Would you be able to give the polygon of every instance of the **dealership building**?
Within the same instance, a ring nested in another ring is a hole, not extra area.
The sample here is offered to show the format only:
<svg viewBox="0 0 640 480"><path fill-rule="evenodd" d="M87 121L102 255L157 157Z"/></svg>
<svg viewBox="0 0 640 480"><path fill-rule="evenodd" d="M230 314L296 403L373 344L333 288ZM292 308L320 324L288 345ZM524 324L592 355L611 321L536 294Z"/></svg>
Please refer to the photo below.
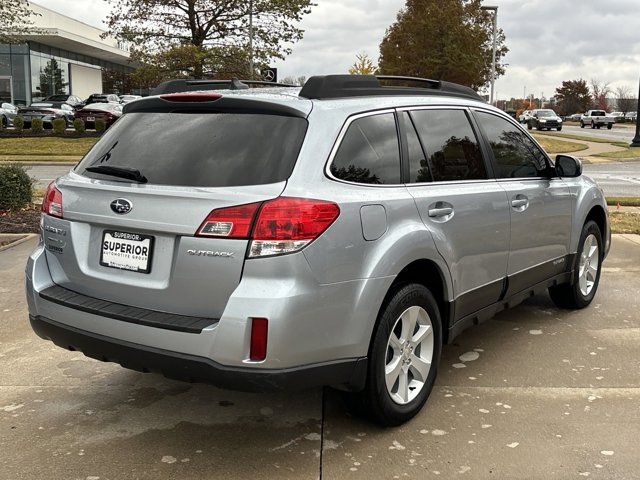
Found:
<svg viewBox="0 0 640 480"><path fill-rule="evenodd" d="M35 14L33 21L35 29L33 33L16 36L20 43L10 44L0 44L0 103L9 102L18 105L26 105L54 94L72 94L84 99L94 93L129 93L128 83L128 75L133 69L129 61L129 52L114 39L100 37L104 31L30 2L30 6Z"/></svg>

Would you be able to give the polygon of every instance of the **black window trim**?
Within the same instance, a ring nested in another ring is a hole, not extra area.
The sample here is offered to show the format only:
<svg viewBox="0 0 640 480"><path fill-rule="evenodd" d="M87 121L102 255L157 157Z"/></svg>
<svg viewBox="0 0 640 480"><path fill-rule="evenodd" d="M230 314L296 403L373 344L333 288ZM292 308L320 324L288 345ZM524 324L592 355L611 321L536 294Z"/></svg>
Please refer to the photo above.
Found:
<svg viewBox="0 0 640 480"><path fill-rule="evenodd" d="M530 133L526 130L511 117L507 115L503 115L493 110L476 107L472 107L470 112L481 133L482 141L487 152L488 157L492 166L492 171L494 179L499 182L520 181L538 181L559 178L555 173L555 164L549 156ZM520 130L528 138L532 141L534 145L542 154L547 164L547 169L550 174L546 176L528 177L496 178L494 168L497 163L481 121L477 117L476 112L490 114L506 121Z"/></svg>
<svg viewBox="0 0 640 480"><path fill-rule="evenodd" d="M491 150L487 151L483 133L479 129L475 118L470 111L470 107L462 105L439 104L435 105L409 106L397 108L398 113L404 112L408 112L411 118L411 111L424 110L464 110L466 115L480 148L487 175L487 179L455 180L408 183L409 175L405 177L406 181L405 186L410 188L414 187L434 185L447 185L468 184L496 182L491 159L489 156ZM418 133L418 138L426 158L425 150ZM405 140L404 136L400 137Z"/></svg>
<svg viewBox="0 0 640 480"><path fill-rule="evenodd" d="M331 180L346 184L363 187L390 188L404 187L405 183L391 184L375 184L361 183L344 180L338 178L333 175L330 168L346 134L348 129L353 122L361 118L385 114L393 113L396 126L396 135L398 140L398 144L400 160L400 180L402 183L405 179L404 170L404 165L406 162L404 158L402 142L402 134L399 129L399 122L397 109L393 108L384 108L386 109L368 111L355 114L350 116L346 119L332 148L328 159L325 165L325 176Z"/></svg>

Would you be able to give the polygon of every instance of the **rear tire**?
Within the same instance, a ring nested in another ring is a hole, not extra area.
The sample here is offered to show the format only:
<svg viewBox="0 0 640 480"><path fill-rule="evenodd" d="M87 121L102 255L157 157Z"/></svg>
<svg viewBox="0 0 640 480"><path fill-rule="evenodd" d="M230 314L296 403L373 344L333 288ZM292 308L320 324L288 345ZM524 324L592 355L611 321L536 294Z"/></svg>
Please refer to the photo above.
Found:
<svg viewBox="0 0 640 480"><path fill-rule="evenodd" d="M395 426L405 423L416 415L424 405L434 385L442 347L442 325L439 309L433 296L427 288L419 284L400 284L388 295L388 299L381 309L370 347L366 386L362 392L347 394L348 403L356 414L363 414L375 422L383 426Z"/></svg>
<svg viewBox="0 0 640 480"><path fill-rule="evenodd" d="M528 122L527 125L528 130L532 130L533 128L533 126L531 122Z"/></svg>
<svg viewBox="0 0 640 480"><path fill-rule="evenodd" d="M587 307L593 299L598 288L603 256L603 248L602 235L598 226L594 221L588 221L584 226L580 237L577 262L573 275L571 284L558 285L549 288L549 293L552 300L557 307L567 309L581 309Z"/></svg>

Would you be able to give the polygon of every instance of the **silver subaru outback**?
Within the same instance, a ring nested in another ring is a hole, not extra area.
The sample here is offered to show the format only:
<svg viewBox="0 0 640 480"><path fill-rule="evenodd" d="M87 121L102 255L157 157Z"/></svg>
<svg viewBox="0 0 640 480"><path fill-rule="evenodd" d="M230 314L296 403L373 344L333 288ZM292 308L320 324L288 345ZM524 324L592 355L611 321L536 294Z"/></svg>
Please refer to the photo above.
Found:
<svg viewBox="0 0 640 480"><path fill-rule="evenodd" d="M310 78L301 90L287 87L257 89L240 82L171 81L160 86L156 95L126 104L124 114L73 170L50 185L43 203L42 240L27 262L26 287L31 325L37 334L61 347L143 372L159 372L168 377L250 391L329 385L344 390L351 403L381 425L397 425L413 417L425 403L434 384L442 348L466 328L545 290L560 308L585 308L596 295L602 264L611 244L607 210L602 192L592 180L582 175L580 161L567 155L551 159L516 121L485 103L472 89L445 82L406 78L331 75Z"/></svg>

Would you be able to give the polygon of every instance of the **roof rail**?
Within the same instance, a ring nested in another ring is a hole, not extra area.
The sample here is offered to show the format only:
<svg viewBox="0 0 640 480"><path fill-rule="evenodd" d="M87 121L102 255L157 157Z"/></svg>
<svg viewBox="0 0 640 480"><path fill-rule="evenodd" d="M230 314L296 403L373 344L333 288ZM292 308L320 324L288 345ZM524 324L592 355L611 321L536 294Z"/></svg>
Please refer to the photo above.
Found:
<svg viewBox="0 0 640 480"><path fill-rule="evenodd" d="M229 80L206 80L184 79L178 79L166 81L151 90L151 95L158 95L172 93L206 90L243 90L248 89L252 86L289 87L299 87L295 85L256 80L240 80L235 77Z"/></svg>
<svg viewBox="0 0 640 480"><path fill-rule="evenodd" d="M369 96L379 96L436 95L460 97L464 97L479 101L485 101L478 93L469 87L445 81L403 76L379 75L328 75L324 76L316 76L309 78L298 95L308 99L324 99ZM406 84L402 86L390 86L381 84L381 82L398 82ZM420 86L406 86L407 83L415 83Z"/></svg>

